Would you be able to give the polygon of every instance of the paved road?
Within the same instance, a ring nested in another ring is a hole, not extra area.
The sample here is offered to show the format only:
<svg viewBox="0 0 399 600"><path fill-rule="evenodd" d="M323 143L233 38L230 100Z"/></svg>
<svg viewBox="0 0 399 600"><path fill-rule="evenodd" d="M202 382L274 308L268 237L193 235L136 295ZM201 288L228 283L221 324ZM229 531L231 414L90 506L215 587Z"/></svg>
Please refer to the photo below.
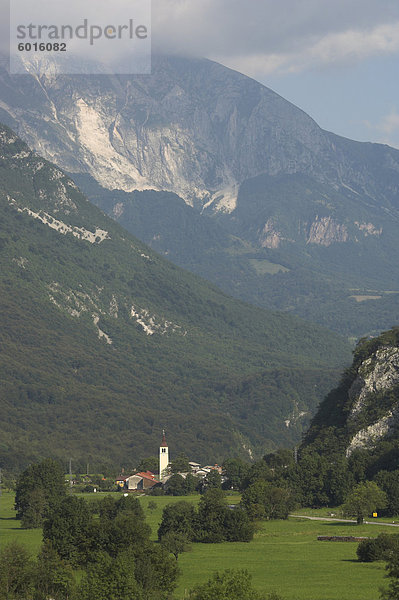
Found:
<svg viewBox="0 0 399 600"><path fill-rule="evenodd" d="M339 522L356 523L356 520L343 519L343 518L323 517L309 516L303 515L291 514L288 516L296 518L301 518L318 521L334 521ZM364 524L378 525L395 527L399 527L399 523L390 523L374 521L370 522L368 521L364 521Z"/></svg>

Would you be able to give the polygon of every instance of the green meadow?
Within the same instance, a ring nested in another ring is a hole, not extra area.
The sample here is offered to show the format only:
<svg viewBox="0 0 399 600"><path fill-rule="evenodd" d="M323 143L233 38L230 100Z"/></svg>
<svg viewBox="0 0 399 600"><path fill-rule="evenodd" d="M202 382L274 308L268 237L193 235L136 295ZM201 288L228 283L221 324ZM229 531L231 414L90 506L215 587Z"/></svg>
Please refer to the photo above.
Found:
<svg viewBox="0 0 399 600"><path fill-rule="evenodd" d="M42 540L42 533L41 529L29 529L31 530L22 529L20 525L20 521L16 520L14 508L14 493L3 493L0 497L0 549L9 542L15 540L25 545L30 550L32 554L36 554L41 546Z"/></svg>
<svg viewBox="0 0 399 600"><path fill-rule="evenodd" d="M265 592L276 591L286 600L378 600L380 586L386 585L384 563L359 563L356 558L357 543L347 542L317 542L317 535L350 535L374 537L381 532L393 533L397 530L379 524L359 526L347 523L315 521L291 518L286 521L272 521L260 523L254 540L248 543L192 544L190 551L180 555L178 560L181 572L175 595L175 600L184 600L185 591L205 581L217 570L245 568L252 574L254 587ZM41 530L23 530L15 518L12 494L4 494L0 499L0 541L2 545L14 538L27 545L34 554L41 544ZM186 498L166 497L140 497L147 521L152 528L154 540L163 509L167 504L185 500L198 504L200 496L195 495ZM230 497L227 502L232 503L239 501L239 495ZM328 516L329 510L317 511L317 516ZM82 495L94 501L103 496ZM148 505L152 500L157 507L151 510Z"/></svg>
<svg viewBox="0 0 399 600"><path fill-rule="evenodd" d="M317 535L377 535L382 529L375 525L370 533L370 526L361 527L290 519L286 521L273 521L262 523L253 541L248 544L243 543L206 545L196 544L192 546L192 552L181 555L179 561L182 572L175 598L184 598L184 591L194 585L204 582L213 571L229 568L245 568L252 574L254 587L261 591L277 591L287 600L376 600L379 596L379 588L384 582L384 563L365 564L356 561L356 543L330 542L317 542Z"/></svg>

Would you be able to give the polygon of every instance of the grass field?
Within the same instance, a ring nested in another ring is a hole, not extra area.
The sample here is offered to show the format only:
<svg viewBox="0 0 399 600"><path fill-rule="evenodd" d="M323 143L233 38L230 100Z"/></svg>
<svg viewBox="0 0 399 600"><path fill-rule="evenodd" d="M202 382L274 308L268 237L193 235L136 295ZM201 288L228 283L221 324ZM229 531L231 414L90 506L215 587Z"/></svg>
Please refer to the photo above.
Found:
<svg viewBox="0 0 399 600"><path fill-rule="evenodd" d="M10 541L17 540L26 546L32 554L36 554L41 546L42 538L42 534L41 529L37 529L25 530L20 528L20 521L16 520L14 508L14 494L4 492L0 498L0 548Z"/></svg>
<svg viewBox="0 0 399 600"><path fill-rule="evenodd" d="M319 522L290 520L287 521L274 521L263 523L254 540L248 544L243 543L206 545L197 544L193 545L192 552L181 555L179 561L182 573L176 595L179 600L184 597L184 591L196 584L204 582L214 571L229 568L245 568L252 574L254 586L260 591L277 591L287 600L377 600L379 596L378 590L384 581L384 563L358 563L356 559L357 543L317 542L317 535L376 535L381 531L376 525L370 534L370 526L361 527Z"/></svg>
<svg viewBox="0 0 399 600"><path fill-rule="evenodd" d="M395 533L382 525L368 525L358 526L347 523L312 521L293 518L286 521L273 521L261 523L253 541L248 543L192 544L191 551L179 556L181 572L175 596L176 600L183 600L186 590L206 581L215 571L230 568L245 568L252 574L254 587L263 592L276 591L286 600L378 600L380 587L384 584L384 563L359 563L356 559L357 543L317 542L317 535L342 535L375 536L382 531ZM0 501L0 544L16 538L28 546L32 552L38 551L41 540L41 530L21 530L13 512L13 494L4 494ZM164 505L184 499L198 504L199 495L185 498L161 497L141 497L141 501L148 521L152 528L154 540ZM318 516L328 516L329 510L318 511L302 510L303 514L312 514ZM153 499L158 508L150 510L147 504ZM239 500L238 496L231 496L228 501L232 503ZM81 496L95 500L94 494Z"/></svg>

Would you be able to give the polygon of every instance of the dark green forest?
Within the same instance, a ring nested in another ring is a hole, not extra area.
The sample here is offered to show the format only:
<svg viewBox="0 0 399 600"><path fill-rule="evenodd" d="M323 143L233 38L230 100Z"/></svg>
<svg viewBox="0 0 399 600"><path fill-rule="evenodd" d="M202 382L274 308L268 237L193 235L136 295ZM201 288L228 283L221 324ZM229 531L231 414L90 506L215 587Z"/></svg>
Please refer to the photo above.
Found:
<svg viewBox="0 0 399 600"><path fill-rule="evenodd" d="M116 465L130 467L158 448L160 431L166 426L175 453L184 452L195 460L220 461L234 451L248 457L249 448L255 457L284 443L296 443L319 402L337 380L339 372L349 359L348 344L336 334L281 313L266 311L235 300L199 278L166 261L121 228L88 202L68 177L32 152L6 128L0 129L0 296L1 426L0 463L11 471L24 467L28 462L49 456L74 461L78 471L89 461L98 473ZM83 231L94 232L96 228L108 232L105 240L99 237L92 243L77 236ZM39 220L56 221L70 227L64 235Z"/></svg>

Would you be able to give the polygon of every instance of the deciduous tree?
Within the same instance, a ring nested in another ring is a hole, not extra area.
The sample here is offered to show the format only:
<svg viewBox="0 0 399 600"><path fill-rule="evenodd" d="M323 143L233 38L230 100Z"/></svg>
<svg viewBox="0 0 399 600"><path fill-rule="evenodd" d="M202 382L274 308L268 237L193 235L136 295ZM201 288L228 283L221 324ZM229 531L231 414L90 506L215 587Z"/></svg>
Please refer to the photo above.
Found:
<svg viewBox="0 0 399 600"><path fill-rule="evenodd" d="M86 501L75 496L67 496L54 508L44 524L43 531L43 539L50 541L53 547L62 559L69 561L72 565L77 566L82 564L86 561L90 546L90 537L89 535L92 517Z"/></svg>
<svg viewBox="0 0 399 600"><path fill-rule="evenodd" d="M380 488L387 494L387 504L385 514L391 516L399 514L399 470L391 471L389 472L384 470L379 472L375 479L375 481Z"/></svg>
<svg viewBox="0 0 399 600"><path fill-rule="evenodd" d="M34 580L35 588L34 600L47 600L50 598L53 600L67 600L72 597L74 591L75 585L72 568L69 564L62 560L52 546L50 542L45 542L39 554L35 570Z"/></svg>
<svg viewBox="0 0 399 600"><path fill-rule="evenodd" d="M143 598L142 591L135 577L135 561L132 551L125 550L114 559L104 552L97 555L95 562L89 565L79 589L79 600L140 600Z"/></svg>
<svg viewBox="0 0 399 600"><path fill-rule="evenodd" d="M224 540L232 542L240 541L243 542L247 542L252 541L255 530L255 526L250 520L246 512L238 506L233 509L226 509L224 523Z"/></svg>
<svg viewBox="0 0 399 600"><path fill-rule="evenodd" d="M6 545L1 549L0 556L0 600L31 600L33 592L33 564L30 555L24 546L14 541Z"/></svg>
<svg viewBox="0 0 399 600"><path fill-rule="evenodd" d="M386 494L378 486L375 482L368 481L359 484L355 487L344 503L343 510L344 514L348 516L352 516L356 518L358 524L362 524L364 520L365 516L369 515L378 509L382 509L386 506L387 500Z"/></svg>
<svg viewBox="0 0 399 600"><path fill-rule="evenodd" d="M186 535L180 532L169 531L161 538L161 542L162 546L166 549L166 551L174 555L176 560L178 560L178 556L183 552L187 551L190 547L189 541Z"/></svg>
<svg viewBox="0 0 399 600"><path fill-rule="evenodd" d="M395 552L388 562L386 566L387 572L387 577L389 577L389 585L387 589L381 589L381 600L399 600L399 554Z"/></svg>
<svg viewBox="0 0 399 600"><path fill-rule="evenodd" d="M180 454L172 463L171 468L171 472L174 473L182 473L191 472L191 468L189 464L188 458L185 454Z"/></svg>
<svg viewBox="0 0 399 600"><path fill-rule="evenodd" d="M259 480L248 487L243 494L241 503L248 515L252 520L259 519L286 519L293 504L291 493L289 489L277 487L266 481Z"/></svg>
<svg viewBox="0 0 399 600"><path fill-rule="evenodd" d="M261 479L265 481L272 481L274 477L273 472L263 459L254 463L249 469L243 483L243 487L244 489L253 483Z"/></svg>
<svg viewBox="0 0 399 600"><path fill-rule="evenodd" d="M282 600L275 594L264 595L257 592L251 585L251 577L246 570L227 570L221 573L217 573L206 583L197 587L190 591L189 600Z"/></svg>
<svg viewBox="0 0 399 600"><path fill-rule="evenodd" d="M170 555L161 544L155 544L151 542L137 546L134 550L135 562L135 574L136 580L144 591L144 596L145 600L168 600L176 586L176 581L179 571L176 559Z"/></svg>
<svg viewBox="0 0 399 600"><path fill-rule="evenodd" d="M163 509L162 520L158 532L158 539L161 540L168 532L183 534L188 540L192 540L194 535L194 525L196 516L194 506L188 502L184 501L181 501L174 504L169 504Z"/></svg>
<svg viewBox="0 0 399 600"><path fill-rule="evenodd" d="M225 513L227 509L225 497L225 493L220 489L210 489L201 497L198 508L198 529L196 533L196 538L200 541L214 543L224 541L224 527Z"/></svg>
<svg viewBox="0 0 399 600"><path fill-rule="evenodd" d="M187 491L184 482L184 478L180 474L176 473L171 476L167 482L166 489L166 494L174 496L183 496L187 495Z"/></svg>
<svg viewBox="0 0 399 600"><path fill-rule="evenodd" d="M148 457L141 460L137 467L137 471L142 472L149 471L153 473L158 473L159 467L159 459L154 456L150 456L152 457Z"/></svg>
<svg viewBox="0 0 399 600"><path fill-rule="evenodd" d="M64 472L59 463L51 459L46 459L39 463L30 465L19 477L16 488L15 506L17 513L17 518L24 520L24 527L38 527L42 525L43 521L48 515L51 507L62 499L66 493Z"/></svg>
<svg viewBox="0 0 399 600"><path fill-rule="evenodd" d="M222 485L221 475L220 475L218 471L214 470L207 474L207 475L205 479L205 484L207 489L213 489L211 488L221 489Z"/></svg>
<svg viewBox="0 0 399 600"><path fill-rule="evenodd" d="M225 461L223 465L225 477L227 478L223 486L224 489L228 489L241 490L243 487L244 481L249 471L250 465L241 460L242 459L230 459Z"/></svg>

